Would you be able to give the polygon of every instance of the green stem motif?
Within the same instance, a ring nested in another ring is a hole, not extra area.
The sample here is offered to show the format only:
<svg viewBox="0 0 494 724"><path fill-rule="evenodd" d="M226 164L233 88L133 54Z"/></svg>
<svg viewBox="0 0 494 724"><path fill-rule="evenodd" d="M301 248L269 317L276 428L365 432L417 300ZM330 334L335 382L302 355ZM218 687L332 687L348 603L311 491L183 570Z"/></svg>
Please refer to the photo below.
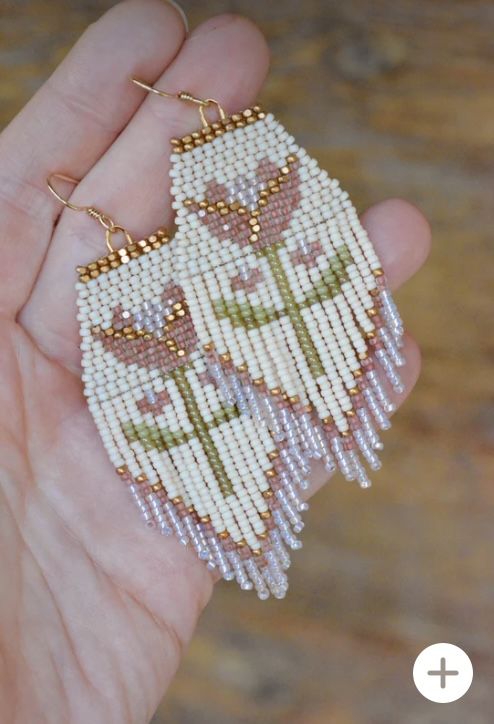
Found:
<svg viewBox="0 0 494 724"><path fill-rule="evenodd" d="M277 250L275 246L268 246L262 249L262 253L268 262L280 294L284 303L285 310L292 323L297 338L312 375L316 379L324 374L324 369L316 349L301 314L300 307L295 298L291 289L290 284Z"/></svg>
<svg viewBox="0 0 494 724"><path fill-rule="evenodd" d="M228 477L215 444L209 432L208 426L205 422L202 416L191 386L186 376L185 367L176 367L170 374L178 388L184 403L189 419L192 424L194 431L204 450L205 454L218 482L221 491L225 497L234 493L233 486Z"/></svg>

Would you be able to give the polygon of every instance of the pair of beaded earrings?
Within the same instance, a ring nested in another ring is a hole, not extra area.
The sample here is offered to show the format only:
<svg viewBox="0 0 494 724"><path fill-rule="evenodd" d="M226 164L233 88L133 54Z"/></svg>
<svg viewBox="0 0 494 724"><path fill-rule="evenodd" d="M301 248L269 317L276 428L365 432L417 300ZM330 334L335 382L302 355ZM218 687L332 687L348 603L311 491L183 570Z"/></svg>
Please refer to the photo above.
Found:
<svg viewBox="0 0 494 724"><path fill-rule="evenodd" d="M177 231L171 242L164 230L135 243L126 231L93 207L75 207L50 188L65 205L87 211L105 227L109 254L79 269L77 286L84 388L90 411L116 471L125 482L147 525L192 546L199 558L227 580L235 579L244 591L254 588L261 599L286 595L290 549L298 549L311 458L321 459L329 474L338 468L347 480L356 480L363 488L371 485L365 468L379 469L380 431L388 428L393 407L387 392L403 390L399 375L403 327L378 259L348 196L271 115L256 106L228 117L217 102L181 93L173 97L198 103L203 128L172 142L171 175ZM115 251L110 243L115 232L125 233L126 245ZM219 120L209 123L204 110L215 107ZM137 84L160 95L170 95L136 80Z"/></svg>

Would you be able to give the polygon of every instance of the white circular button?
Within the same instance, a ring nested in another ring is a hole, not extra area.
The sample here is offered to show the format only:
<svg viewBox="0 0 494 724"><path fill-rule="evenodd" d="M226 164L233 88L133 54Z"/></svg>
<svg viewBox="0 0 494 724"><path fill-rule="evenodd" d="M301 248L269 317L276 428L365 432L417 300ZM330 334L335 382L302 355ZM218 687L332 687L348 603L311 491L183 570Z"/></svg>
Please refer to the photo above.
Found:
<svg viewBox="0 0 494 724"><path fill-rule="evenodd" d="M473 678L473 669L471 661L467 654L460 647L447 643L437 643L426 648L420 653L415 661L413 669L413 677L415 685L420 693L429 700L438 703L448 703L460 699L470 688Z"/></svg>

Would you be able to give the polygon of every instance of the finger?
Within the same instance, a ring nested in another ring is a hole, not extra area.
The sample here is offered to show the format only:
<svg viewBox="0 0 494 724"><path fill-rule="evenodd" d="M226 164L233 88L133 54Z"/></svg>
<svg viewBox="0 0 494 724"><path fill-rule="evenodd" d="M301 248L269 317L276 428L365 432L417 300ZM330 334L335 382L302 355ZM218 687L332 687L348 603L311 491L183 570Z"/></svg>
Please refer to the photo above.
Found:
<svg viewBox="0 0 494 724"><path fill-rule="evenodd" d="M403 403L410 394L416 383L420 372L421 364L421 357L419 348L416 342L410 335L406 334L404 340L404 346L401 351L405 360L405 364L400 370L400 376L404 385L404 390L400 395L389 389L389 397L398 408ZM328 481L330 476L321 463L315 463L312 469L310 480L310 487L307 493L307 498L311 497L317 491ZM385 455L385 451L381 456Z"/></svg>
<svg viewBox="0 0 494 724"><path fill-rule="evenodd" d="M431 244L431 233L429 223L422 213L413 205L401 199L388 199L370 208L362 217L362 222L369 234L383 265L389 283L392 289L396 289L413 276L424 263L429 253Z"/></svg>
<svg viewBox="0 0 494 724"><path fill-rule="evenodd" d="M133 0L117 5L87 30L61 65L0 137L0 209L2 249L2 265L0 273L0 305L11 310L25 300L46 251L54 220L60 212L60 205L46 193L46 176L54 171L64 170L79 178L87 172L125 126L142 101L142 94L136 89L129 88L128 76L139 73L154 80L175 56L184 39L185 29L181 16L171 5L155 0Z"/></svg>
<svg viewBox="0 0 494 724"><path fill-rule="evenodd" d="M183 102L149 96L129 125L101 160L79 186L73 200L95 204L131 230L138 230L138 238L171 220L171 205L166 203L169 186L170 137L184 134L201 125L196 107ZM187 40L175 61L155 85L173 90L185 89L198 95L218 98L228 112L246 107L254 101L265 77L269 61L266 43L260 31L249 21L240 17L228 15L212 19L199 27ZM62 216L34 291L21 316L22 323L50 355L71 366L78 364L78 332L75 317L75 308L66 302L74 297L75 267L101 255L104 250L104 238L101 228L90 218L68 211Z"/></svg>

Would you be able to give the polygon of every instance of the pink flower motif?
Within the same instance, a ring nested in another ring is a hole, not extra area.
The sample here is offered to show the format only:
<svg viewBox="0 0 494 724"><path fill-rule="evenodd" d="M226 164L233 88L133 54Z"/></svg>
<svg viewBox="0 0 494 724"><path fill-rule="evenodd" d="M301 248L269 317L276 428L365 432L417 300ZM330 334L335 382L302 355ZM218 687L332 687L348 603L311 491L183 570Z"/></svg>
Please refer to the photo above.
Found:
<svg viewBox="0 0 494 724"><path fill-rule="evenodd" d="M230 188L213 181L207 185L205 201L212 206L222 201L228 212L222 214L219 209L212 212L200 208L197 202L192 205L192 209L197 212L202 221L208 226L212 234L223 241L234 241L243 247L250 244L256 251L279 242L282 234L289 226L293 212L298 206L301 199L299 175L297 169L299 162L295 161L290 164L288 173L284 174L277 166L265 157L260 162L254 176L236 179ZM230 204L237 204L245 211L241 214L228 208ZM263 206L258 204L265 192L267 204ZM261 229L257 232L252 229L254 218ZM278 192L269 192L273 185ZM251 241L253 233L257 238ZM251 212L259 212L258 217ZM283 182L277 181L282 176Z"/></svg>
<svg viewBox="0 0 494 724"><path fill-rule="evenodd" d="M115 308L110 332L99 329L95 335L100 338L106 350L110 352L121 362L127 365L135 364L146 369L159 369L167 373L187 363L191 353L198 347L198 339L184 295L183 288L171 282L164 290L162 300L156 304L145 301L140 309L135 313L124 310L119 306Z"/></svg>
<svg viewBox="0 0 494 724"><path fill-rule="evenodd" d="M231 286L234 292L235 291L243 290L249 293L255 291L256 287L264 280L264 276L261 270L257 268L252 269L244 272L242 271L231 279Z"/></svg>
<svg viewBox="0 0 494 724"><path fill-rule="evenodd" d="M304 264L306 267L311 268L317 265L317 257L323 253L321 242L317 241L306 245L302 248L297 249L291 252L290 255L291 260L294 265Z"/></svg>
<svg viewBox="0 0 494 724"><path fill-rule="evenodd" d="M151 413L156 416L160 414L166 405L170 404L171 400L170 396L166 390L163 390L159 392L148 392L145 397L137 401L137 409L143 414Z"/></svg>

